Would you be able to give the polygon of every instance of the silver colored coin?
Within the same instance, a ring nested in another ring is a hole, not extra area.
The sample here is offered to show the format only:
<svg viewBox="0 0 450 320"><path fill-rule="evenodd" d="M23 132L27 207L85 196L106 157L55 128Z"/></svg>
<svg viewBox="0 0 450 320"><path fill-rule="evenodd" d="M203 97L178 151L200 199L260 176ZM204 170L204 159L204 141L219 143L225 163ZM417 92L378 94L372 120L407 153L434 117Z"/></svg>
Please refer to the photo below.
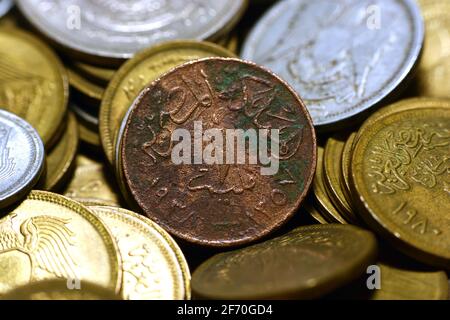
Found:
<svg viewBox="0 0 450 320"><path fill-rule="evenodd" d="M226 1L206 0L90 0L18 0L18 6L23 13L37 28L54 40L71 49L95 56L110 58L126 59L132 57L135 52L159 42L176 39L195 39L202 40L215 36L231 23L237 21L236 17L242 12L247 0L230 0Z"/></svg>
<svg viewBox="0 0 450 320"><path fill-rule="evenodd" d="M245 43L242 53L243 58L266 66L290 83L303 99L308 107L315 125L320 126L329 125L352 117L378 104L400 85L416 64L422 48L424 37L424 27L419 8L414 0L315 0L285 0L273 7L258 23L252 31Z"/></svg>
<svg viewBox="0 0 450 320"><path fill-rule="evenodd" d="M9 112L0 109L0 208L4 208L21 199L36 184L42 173L44 166L44 146L38 134L34 128L24 120Z"/></svg>
<svg viewBox="0 0 450 320"><path fill-rule="evenodd" d="M12 7L14 3L13 4L13 0L0 0L0 17L4 16L5 14L9 12L9 11Z"/></svg>

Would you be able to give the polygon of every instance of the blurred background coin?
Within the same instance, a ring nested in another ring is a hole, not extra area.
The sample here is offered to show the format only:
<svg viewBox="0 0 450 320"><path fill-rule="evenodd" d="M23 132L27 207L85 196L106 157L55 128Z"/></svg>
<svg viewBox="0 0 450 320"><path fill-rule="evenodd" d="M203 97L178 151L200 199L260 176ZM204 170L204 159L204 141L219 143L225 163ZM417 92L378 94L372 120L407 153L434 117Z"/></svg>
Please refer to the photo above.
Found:
<svg viewBox="0 0 450 320"><path fill-rule="evenodd" d="M351 281L356 279L363 274L376 257L377 247L376 239L372 233L356 227L348 225L329 224L324 225L300 227L285 235L263 243L237 250L216 255L205 262L193 273L192 284L193 296L197 298L216 299L295 299L301 298L305 299L318 298Z"/></svg>
<svg viewBox="0 0 450 320"><path fill-rule="evenodd" d="M0 18L6 14L12 7L14 3L13 0L1 0L0 3Z"/></svg>
<svg viewBox="0 0 450 320"><path fill-rule="evenodd" d="M23 13L42 33L63 46L77 52L98 58L129 59L138 51L164 41L178 39L193 39L202 40L216 37L230 30L239 19L247 5L245 0L223 1L203 0L186 2L177 0L165 1L144 0L134 1L130 4L115 0L109 1L91 1L87 0L79 1L72 0L63 2L55 0L17 0L18 5Z"/></svg>
<svg viewBox="0 0 450 320"><path fill-rule="evenodd" d="M307 193L312 181L316 164L316 138L313 124L304 104L296 93L282 80L267 70L254 64L233 58L207 58L188 63L171 70L146 88L134 102L122 138L121 161L126 183L134 199L145 214L175 236L196 244L219 247L242 245L264 237L281 226L296 212ZM253 129L259 134L259 129L268 128L280 130L279 145L279 170L267 175L261 174L262 162L239 164L235 162L210 165L204 163L200 165L191 163L174 164L172 157L172 133L177 129L186 129L193 138L195 122L202 122L203 128L232 129Z"/></svg>

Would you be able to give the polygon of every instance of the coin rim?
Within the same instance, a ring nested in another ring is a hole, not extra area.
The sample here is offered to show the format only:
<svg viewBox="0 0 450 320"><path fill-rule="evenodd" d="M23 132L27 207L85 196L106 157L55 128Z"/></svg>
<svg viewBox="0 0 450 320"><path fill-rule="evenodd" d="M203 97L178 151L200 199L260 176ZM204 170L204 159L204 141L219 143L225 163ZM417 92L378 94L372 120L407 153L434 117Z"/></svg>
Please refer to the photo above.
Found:
<svg viewBox="0 0 450 320"><path fill-rule="evenodd" d="M266 68L258 65L253 62L235 58L217 57L210 57L187 62L166 72L149 84L139 95L133 102L124 130L122 140L121 157L122 161L121 165L127 187L135 201L143 211L147 214L139 200L136 197L136 191L129 187L129 171L126 166L126 162L124 140L127 136L131 118L139 105L139 103L147 93L149 89L167 75L194 64L209 61L235 62L246 65L266 73L286 88L297 102L305 118L305 128L309 127L311 135L311 166L305 179L303 191L299 194L294 204L286 212L283 219L269 226L257 235L242 238L238 240L214 240L200 239L189 236L168 225L163 226L171 234L190 243L211 247L221 248L237 246L253 242L265 237L278 229L283 225L297 212L309 191L313 181L314 175L317 165L317 141L315 129L310 115L304 102L294 89L282 79ZM148 218L155 218L151 216Z"/></svg>

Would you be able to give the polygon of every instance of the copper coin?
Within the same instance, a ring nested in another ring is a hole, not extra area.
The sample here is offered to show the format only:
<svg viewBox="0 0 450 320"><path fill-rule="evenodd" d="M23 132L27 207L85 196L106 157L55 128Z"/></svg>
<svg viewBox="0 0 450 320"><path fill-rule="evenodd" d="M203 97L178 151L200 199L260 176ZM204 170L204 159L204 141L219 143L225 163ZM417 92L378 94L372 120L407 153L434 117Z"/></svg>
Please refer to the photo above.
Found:
<svg viewBox="0 0 450 320"><path fill-rule="evenodd" d="M122 167L127 185L133 197L146 215L175 236L197 244L218 247L241 245L260 239L284 224L296 211L307 193L312 181L316 164L316 137L311 118L299 96L282 80L269 71L252 63L230 58L208 58L187 63L170 71L144 89L134 103L123 133L121 151ZM237 134L239 129L250 138L240 150L238 140L231 139L233 133ZM270 156L270 163L264 160L263 154ZM184 156L182 162L173 156ZM175 139L182 134L184 139ZM180 151L182 143L186 148Z"/></svg>

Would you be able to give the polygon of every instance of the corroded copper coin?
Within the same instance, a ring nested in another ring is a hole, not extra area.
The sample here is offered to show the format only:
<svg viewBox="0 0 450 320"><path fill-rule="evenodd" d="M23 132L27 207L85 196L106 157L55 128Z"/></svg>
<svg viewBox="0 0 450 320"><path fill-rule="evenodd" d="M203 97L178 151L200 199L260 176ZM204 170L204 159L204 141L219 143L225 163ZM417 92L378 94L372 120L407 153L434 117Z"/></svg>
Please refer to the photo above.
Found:
<svg viewBox="0 0 450 320"><path fill-rule="evenodd" d="M220 247L245 244L263 237L282 225L295 213L310 187L316 164L316 139L312 121L301 99L286 83L267 70L254 64L236 59L224 58L207 58L185 64L167 73L143 90L132 106L122 138L121 161L126 183L133 197L146 215L176 236L197 244Z"/></svg>

